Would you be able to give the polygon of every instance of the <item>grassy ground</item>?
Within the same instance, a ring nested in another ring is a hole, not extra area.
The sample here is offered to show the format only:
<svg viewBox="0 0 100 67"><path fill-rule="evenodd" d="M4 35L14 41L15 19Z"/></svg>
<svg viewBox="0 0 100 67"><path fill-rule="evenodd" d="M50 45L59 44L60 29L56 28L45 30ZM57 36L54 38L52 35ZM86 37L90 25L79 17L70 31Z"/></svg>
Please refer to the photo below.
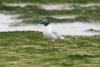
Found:
<svg viewBox="0 0 100 67"><path fill-rule="evenodd" d="M55 49L52 49L52 45L51 44L51 49L49 50L46 49L48 44L46 39L41 35L43 34L39 32L35 32L30 31L26 32L0 32L0 67L100 67L100 36L66 36L64 37L69 39L65 40L57 40L55 43ZM69 22L78 21L95 22L99 22L100 20L100 7L96 6L86 7L74 6L77 4L100 3L100 1L98 0L0 0L0 12L2 12L2 11L7 14L17 14L21 16L17 18L19 19L19 18L23 20L23 23L29 24L30 23L37 23L41 22L42 19L46 17L52 22ZM28 6L21 8L23 7L15 6L17 7L11 6L5 6L4 3L29 3L50 4L58 4L69 3L73 4L74 9L70 10L45 10L35 5L33 6ZM50 17L56 15L77 15L77 17L73 19L56 19L52 17ZM91 29L87 31L96 31Z"/></svg>
<svg viewBox="0 0 100 67"><path fill-rule="evenodd" d="M68 39L66 40L57 40L55 43L55 49L52 49L52 44L50 50L45 49L47 48L47 41L42 35L42 33L29 31L27 32L0 32L0 67L100 67L100 38L99 34L98 36L66 36L64 37Z"/></svg>

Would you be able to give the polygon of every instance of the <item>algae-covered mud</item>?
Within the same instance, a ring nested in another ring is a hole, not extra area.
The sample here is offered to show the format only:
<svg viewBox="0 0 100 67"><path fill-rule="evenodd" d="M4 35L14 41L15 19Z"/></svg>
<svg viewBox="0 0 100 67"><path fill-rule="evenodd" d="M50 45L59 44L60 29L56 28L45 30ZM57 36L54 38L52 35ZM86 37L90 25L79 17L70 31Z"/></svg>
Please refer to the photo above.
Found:
<svg viewBox="0 0 100 67"><path fill-rule="evenodd" d="M90 67L99 67L100 65L100 47L100 36L65 36L66 40L59 40L55 41L55 49L52 49L52 45L50 45L50 50L47 50L48 43L46 39L42 36L42 33L38 32L33 32L29 31L25 32L20 32L16 31L18 32L0 32L0 66L3 67L26 67L24 66L31 67L46 67L44 66L51 67L67 67L65 66L74 67L83 67L81 66Z"/></svg>
<svg viewBox="0 0 100 67"><path fill-rule="evenodd" d="M60 0L56 2L56 0L53 1L49 0L48 1L42 0L37 1L33 0L26 1L22 0L18 1L20 0L14 1L16 0L11 1L11 0L0 1L1 8L0 6L1 11L0 16L1 17L0 24L0 32L13 31L29 31L27 30L34 31L43 31L43 26L39 24L42 20L43 18L47 18L52 24L55 30L61 34L64 35L97 35L100 33L95 31L94 32L88 31L86 30L92 29L96 30L100 30L100 26L99 21L100 23L99 10L99 4L100 2L96 0L94 1L88 1L90 0L85 1L77 0L79 1L69 0ZM59 31L58 29L59 27Z"/></svg>
<svg viewBox="0 0 100 67"><path fill-rule="evenodd" d="M62 35L82 35L86 36L95 35L99 35L100 33L100 32L96 32L96 31L93 32L89 31L85 31L90 29L99 30L100 30L100 24L96 24L83 22L70 22L68 23L51 23L52 26L54 31L55 31ZM39 24L24 24L20 22L23 20L19 20L15 18L19 16L17 15L12 15L14 16L1 14L0 16L2 20L0 20L0 32L16 31L40 31L40 32L44 31L44 26L38 23Z"/></svg>
<svg viewBox="0 0 100 67"><path fill-rule="evenodd" d="M0 67L100 67L100 1L98 0L0 0ZM44 26L39 23L45 18L46 18L50 21L54 31L55 31L64 36L66 38L63 40L56 40L55 43L55 47L53 50L50 44L50 50L47 50L47 48L48 44L47 39L44 38L42 34L42 31L44 31Z"/></svg>
<svg viewBox="0 0 100 67"><path fill-rule="evenodd" d="M8 14L9 16L9 14L14 16L15 15L20 15L16 17L16 21L18 21L20 18L21 22L20 24L16 22L12 22L16 25L19 25L20 27L21 23L28 24L32 24L36 23L34 24L38 23L36 24L40 23L43 18L48 18L49 21L53 23L68 23L72 22L75 23L73 22L77 23L75 22L94 23L99 23L100 19L99 14L100 10L98 9L100 9L99 5L100 7L99 3L100 3L98 0L91 1L89 0L85 1L81 0L76 1L72 0L57 0L59 1L55 0L51 1L52 0L45 1L47 0L38 0L40 1L34 0L26 0L28 1L22 0L16 0L18 1L14 0L13 1L11 0L7 0L3 1L1 0L0 3L1 7L0 5L0 14L5 13L3 14ZM2 23L1 21L0 23Z"/></svg>

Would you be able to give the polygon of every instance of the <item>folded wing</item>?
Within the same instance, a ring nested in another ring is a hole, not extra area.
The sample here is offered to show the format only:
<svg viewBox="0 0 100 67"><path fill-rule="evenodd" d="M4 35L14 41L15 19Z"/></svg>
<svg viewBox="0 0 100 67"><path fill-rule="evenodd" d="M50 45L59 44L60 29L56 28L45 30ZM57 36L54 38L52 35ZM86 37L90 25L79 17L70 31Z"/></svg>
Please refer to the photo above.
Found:
<svg viewBox="0 0 100 67"><path fill-rule="evenodd" d="M56 32L53 32L53 35L57 37L57 39L64 39L64 37L63 37Z"/></svg>

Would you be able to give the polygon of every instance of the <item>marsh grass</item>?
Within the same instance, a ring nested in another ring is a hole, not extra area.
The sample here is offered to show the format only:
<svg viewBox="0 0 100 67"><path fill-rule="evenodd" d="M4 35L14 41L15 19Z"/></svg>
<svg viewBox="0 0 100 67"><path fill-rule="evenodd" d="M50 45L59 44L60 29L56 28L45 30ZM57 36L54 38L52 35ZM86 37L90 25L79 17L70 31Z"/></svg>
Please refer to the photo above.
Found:
<svg viewBox="0 0 100 67"><path fill-rule="evenodd" d="M47 17L49 21L54 22L52 23L67 22L81 21L90 22L99 22L100 20L100 13L99 15L100 9L99 11L100 7L96 6L86 7L74 6L75 4L80 3L80 4L83 3L91 3L91 2L95 3L99 3L99 1L97 0L92 0L94 1L88 0L84 0L86 1L80 0L75 1L73 0L58 0L60 1L52 0L54 1L48 0L49 1L43 0L38 0L40 1L34 0L26 0L28 1L24 0L16 0L18 1L12 0L14 1L8 0L4 0L6 1L1 1L0 4L0 10L3 11L7 11L4 13L9 14L17 14L21 15L17 18L19 19L19 18L23 20L22 22L28 24L36 23L40 23L42 19ZM42 3L44 4L51 3L49 4L57 2L62 3L66 2L65 1L68 3L73 3L72 7L75 9L69 10L46 10L39 7L37 5L31 6L22 7L18 6L6 6L2 3L10 2L9 3L13 2L14 3L21 3L19 2L23 3L28 2L34 3L38 2L36 3ZM54 18L51 16L56 16L59 15L60 16L65 15L77 15L77 16L76 18L64 19L60 19Z"/></svg>
<svg viewBox="0 0 100 67"><path fill-rule="evenodd" d="M65 36L66 40L56 40L55 45L55 49L52 49L52 45L50 45L50 50L47 49L48 44L46 39L43 36L41 32L27 31L28 32L23 31L21 32L15 31L17 32L0 32L0 67L100 67L100 35L96 36ZM100 11L100 7L95 6L89 7L71 6L75 8L71 10L45 10L37 6L29 6L23 7L15 6L17 7L11 6L6 6L2 3L26 3L30 2L32 3L53 4L70 3L77 4L96 3L100 3L100 1L98 0L59 0L0 0L0 11L4 11L5 14L18 14L21 16L16 19L20 19L19 18L23 20L22 22L26 24L35 23L40 23L43 18L47 17L50 22L56 22L54 23L61 22L68 22L81 21L92 22L96 21L100 21L100 17L99 13ZM50 16L52 16L56 15L77 15L77 17L73 19L56 19Z"/></svg>
<svg viewBox="0 0 100 67"><path fill-rule="evenodd" d="M80 66L78 67L84 66L89 67L92 65L100 64L99 59L96 58L100 58L100 43L99 38L100 38L99 34L98 36L66 36L64 37L70 40L57 40L55 43L55 49L52 49L52 45L50 45L51 50L47 50L47 44L48 44L46 39L42 36L42 33L38 32L34 32L30 31L24 32L25 31L21 32L0 32L0 66L3 67L13 67L13 66L17 67L21 67L25 66L30 67L62 67L67 67L65 66L73 67L71 66L75 67ZM94 67L96 67L95 65ZM95 60L92 60L93 59ZM88 63L88 66L87 65Z"/></svg>
<svg viewBox="0 0 100 67"><path fill-rule="evenodd" d="M22 15L18 18L23 19L23 23L28 23L26 24L33 23L40 23L42 19L47 17L49 21L50 20L52 22L57 22L55 23L60 22L68 22L81 21L90 22L94 22L95 21L96 22L100 20L99 13L98 15L99 9L99 7L93 7L96 9L92 9L92 7L90 8L91 7L87 8L76 8L72 10L54 10L50 11L44 10L35 6L28 6L24 8L16 7L8 7L2 8L5 10L12 11L13 14L18 14ZM74 20L73 18L71 19L57 19L50 16L54 16L52 15L77 15L77 16Z"/></svg>

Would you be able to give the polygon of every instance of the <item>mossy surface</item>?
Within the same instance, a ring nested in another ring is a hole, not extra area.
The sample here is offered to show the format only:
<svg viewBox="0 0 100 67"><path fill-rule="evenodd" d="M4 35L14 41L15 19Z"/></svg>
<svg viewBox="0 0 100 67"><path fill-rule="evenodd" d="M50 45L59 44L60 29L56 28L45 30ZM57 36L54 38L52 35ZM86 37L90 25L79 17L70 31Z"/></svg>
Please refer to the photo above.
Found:
<svg viewBox="0 0 100 67"><path fill-rule="evenodd" d="M25 32L0 32L0 66L3 67L35 67L45 67L43 66L50 67L67 67L65 66L74 67L92 67L96 67L100 65L100 59L99 61L100 55L100 38L99 34L98 36L65 36L65 39L67 40L56 40L55 43L55 49L52 49L52 45L50 45L50 49L49 50L47 49L48 43L47 39L44 38L42 34L43 33L38 32L29 31Z"/></svg>

